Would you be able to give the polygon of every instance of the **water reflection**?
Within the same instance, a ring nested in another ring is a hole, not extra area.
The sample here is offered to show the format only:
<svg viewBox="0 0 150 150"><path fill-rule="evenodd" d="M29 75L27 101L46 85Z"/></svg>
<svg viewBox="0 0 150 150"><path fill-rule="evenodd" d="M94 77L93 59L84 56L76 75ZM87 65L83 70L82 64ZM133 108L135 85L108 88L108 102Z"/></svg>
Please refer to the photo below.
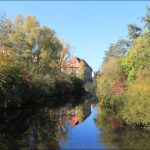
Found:
<svg viewBox="0 0 150 150"><path fill-rule="evenodd" d="M30 107L14 111L6 112L1 111L0 120L0 149L8 149L39 150L43 149L47 150L52 149L105 149L150 149L149 138L150 140L150 132L145 130L137 129L133 129L127 128L123 125L121 121L112 116L107 114L98 107L98 111L94 99L85 97L77 98L69 97L68 96L69 100L67 104L67 98L64 106L63 100L61 104L61 98L52 100L60 102L59 105L53 105L56 104L49 101L44 104Z"/></svg>
<svg viewBox="0 0 150 150"><path fill-rule="evenodd" d="M118 120L113 117L114 116L108 115L102 111L100 107L98 109L97 119L96 117L95 122L101 133L99 136L99 142L103 143L104 144L106 149L150 149L150 145L149 141L150 137L150 131L149 131L142 129L138 129L126 127L122 125L121 121Z"/></svg>
<svg viewBox="0 0 150 150"><path fill-rule="evenodd" d="M76 103L70 102L72 103L67 103L65 106L60 104L60 105L55 106L48 102L40 106L34 106L26 108L19 110L7 112L1 112L0 119L0 149L34 149L60 149L60 141L63 141L65 144L68 141L71 128L75 127L78 123L79 124L87 119L86 118L91 114L91 103L93 103L93 101L88 99L86 101L86 97L84 97L82 102L80 99L78 102L75 100ZM70 97L73 99L75 98ZM57 100L60 101L61 99Z"/></svg>

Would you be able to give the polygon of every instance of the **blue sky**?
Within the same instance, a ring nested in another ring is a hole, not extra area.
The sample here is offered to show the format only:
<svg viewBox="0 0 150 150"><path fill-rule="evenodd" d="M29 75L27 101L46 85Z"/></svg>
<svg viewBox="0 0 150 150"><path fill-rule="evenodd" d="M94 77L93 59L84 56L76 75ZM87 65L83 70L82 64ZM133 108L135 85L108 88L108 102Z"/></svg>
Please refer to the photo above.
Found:
<svg viewBox="0 0 150 150"><path fill-rule="evenodd" d="M29 15L36 16L41 25L47 25L53 29L54 29L58 37L63 39L67 42L71 43L73 55L80 57L86 60L91 67L92 67L94 71L98 70L103 60L104 55L104 51L106 51L111 43L116 42L118 39L127 37L127 25L131 23L140 24L140 20L137 18L146 14L146 6L150 6L148 1L92 1L55 1L25 1L21 2L17 1L0 1L0 12L5 12L8 18L14 19L17 14L20 14L24 16Z"/></svg>

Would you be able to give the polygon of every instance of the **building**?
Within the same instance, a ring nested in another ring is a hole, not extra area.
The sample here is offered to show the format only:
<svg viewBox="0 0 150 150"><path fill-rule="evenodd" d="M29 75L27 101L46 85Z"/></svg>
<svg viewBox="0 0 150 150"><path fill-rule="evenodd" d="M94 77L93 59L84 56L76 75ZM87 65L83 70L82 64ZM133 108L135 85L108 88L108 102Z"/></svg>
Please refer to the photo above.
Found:
<svg viewBox="0 0 150 150"><path fill-rule="evenodd" d="M68 62L67 63L65 70L64 68L63 71L64 72L67 74L73 74L77 76L78 76L79 69L81 61L82 62L84 62L86 69L86 81L91 81L92 79L92 68L88 65L86 61L80 58L76 57L75 57Z"/></svg>

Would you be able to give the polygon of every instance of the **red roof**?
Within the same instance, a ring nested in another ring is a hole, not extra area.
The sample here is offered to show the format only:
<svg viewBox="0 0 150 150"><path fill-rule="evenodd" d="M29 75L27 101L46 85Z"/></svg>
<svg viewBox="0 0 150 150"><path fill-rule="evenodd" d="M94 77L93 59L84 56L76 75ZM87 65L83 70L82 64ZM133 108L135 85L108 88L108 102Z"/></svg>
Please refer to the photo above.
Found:
<svg viewBox="0 0 150 150"><path fill-rule="evenodd" d="M77 57L75 57L67 63L67 66L71 68L78 68L80 64L81 60L82 61L84 62L86 66L90 67L92 69L87 63L86 61Z"/></svg>

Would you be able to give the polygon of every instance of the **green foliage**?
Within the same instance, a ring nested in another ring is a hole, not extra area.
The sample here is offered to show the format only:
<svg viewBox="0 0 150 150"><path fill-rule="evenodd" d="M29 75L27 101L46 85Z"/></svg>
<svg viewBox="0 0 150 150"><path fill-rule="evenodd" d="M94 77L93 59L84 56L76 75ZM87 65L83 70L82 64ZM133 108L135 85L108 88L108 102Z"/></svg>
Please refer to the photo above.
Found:
<svg viewBox="0 0 150 150"><path fill-rule="evenodd" d="M95 94L96 90L96 86L95 83L96 85L95 81L91 81L93 82L86 82L84 85L85 91Z"/></svg>
<svg viewBox="0 0 150 150"><path fill-rule="evenodd" d="M32 16L28 16L24 17L20 15L17 15L15 20L14 22L10 20L3 17L1 20L0 31L1 31L0 36L1 41L0 42L0 49L3 51L11 51L14 58L16 62L18 62L24 65L24 69L28 74L37 73L44 73L44 74L52 72L58 72L60 69L59 61L62 56L61 55L63 51L63 58L65 58L69 53L69 47L67 51L64 51L64 47L59 38L58 38L53 30L46 26L42 27L40 25L36 18Z"/></svg>
<svg viewBox="0 0 150 150"><path fill-rule="evenodd" d="M142 81L137 81L129 87L127 91L125 92L124 97L124 102L125 104L122 111L122 116L124 120L128 123L132 124L145 125L150 124L150 115L149 117L150 111L150 81L148 80L140 80Z"/></svg>
<svg viewBox="0 0 150 150"><path fill-rule="evenodd" d="M115 58L120 58L126 54L128 50L129 45L130 47L130 42L127 40L122 39L120 40L119 40L115 43L110 45L109 49L105 52L104 63L108 62L110 57L111 59L112 57Z"/></svg>
<svg viewBox="0 0 150 150"><path fill-rule="evenodd" d="M97 82L96 80L97 87L96 91L97 95L103 97L103 99L110 99L111 95L111 87L113 84L121 79L122 79L121 74L121 68L119 62L120 64L120 59L115 58L111 57L108 62L107 62L102 65L102 69L101 73L97 78Z"/></svg>
<svg viewBox="0 0 150 150"><path fill-rule="evenodd" d="M78 76L81 80L86 81L86 67L84 62L82 61L81 60L78 72Z"/></svg>
<svg viewBox="0 0 150 150"><path fill-rule="evenodd" d="M106 111L110 112L114 115L119 117L128 124L141 125L150 125L150 119L149 115L150 111L150 102L149 98L150 88L149 89L150 81L150 31L141 33L142 29L132 24L128 26L129 32L129 37L132 41L132 45L129 45L128 53L123 53L125 52L122 46L118 45L118 42L110 47L106 53L106 57L104 58L104 62L102 65L102 70L100 74L97 78L97 95L102 98L102 104ZM145 27L149 28L149 17L150 19L149 10L144 19L145 23L146 23ZM121 49L121 54L120 52Z"/></svg>
<svg viewBox="0 0 150 150"><path fill-rule="evenodd" d="M147 77L150 71L150 61L149 57L150 49L150 34L148 33L141 36L132 43L134 44L131 48L128 54L122 60L122 64L124 71L128 76L128 81L131 82L136 80L137 74L140 70L146 70L142 73L146 73L145 74Z"/></svg>
<svg viewBox="0 0 150 150"><path fill-rule="evenodd" d="M80 93L84 92L84 84L83 80L82 80L75 76L71 75L69 76L68 77L70 81L71 79L72 87L72 92L75 93Z"/></svg>
<svg viewBox="0 0 150 150"><path fill-rule="evenodd" d="M145 23L145 28L147 28L149 33L150 29L150 7L147 7L147 11L146 15L141 18L143 22L144 20Z"/></svg>
<svg viewBox="0 0 150 150"><path fill-rule="evenodd" d="M127 82L130 83L134 82L136 79L136 72L134 68L131 68L133 69L129 71Z"/></svg>
<svg viewBox="0 0 150 150"><path fill-rule="evenodd" d="M141 32L141 28L139 27L134 24L129 24L128 27L128 33L129 31L128 35L130 40L134 40L140 36Z"/></svg>
<svg viewBox="0 0 150 150"><path fill-rule="evenodd" d="M23 90L25 90L25 86L27 86L27 84L25 82L25 75L22 68L17 64L12 64L9 59L9 55L7 55L1 54L0 67L0 89L1 93L3 96L1 100L1 107L6 107L14 105L20 106L23 102L23 99L22 101L24 95Z"/></svg>
<svg viewBox="0 0 150 150"><path fill-rule="evenodd" d="M47 73L58 72L60 70L59 61L61 56L60 54L63 50L64 54L63 54L65 58L65 56L68 51L66 52L66 51L64 52L63 46L60 41L56 36L54 31L47 27L44 27L40 29L40 33L38 39L38 48L35 53L35 56L34 56L36 59L35 63L37 68L35 68L35 71L37 71L41 73Z"/></svg>
<svg viewBox="0 0 150 150"><path fill-rule="evenodd" d="M67 77L63 75L57 75L48 74L44 75L40 74L36 74L32 76L33 92L35 100L39 100L37 99L42 98L41 100L45 98L49 98L49 96L62 95L73 93L79 93L84 91L83 84L83 82L81 80L74 76L69 76Z"/></svg>
<svg viewBox="0 0 150 150"><path fill-rule="evenodd" d="M65 64L67 59L69 59L70 55L70 45L62 43L55 33L51 28L44 26L42 28L36 18L32 16L28 16L24 17L20 15L17 15L15 21L8 19L4 16L0 16L0 80L0 89L1 107L18 106L19 108L22 104L27 103L41 101L45 98L54 95L62 95L75 92L83 91L83 82L75 77L66 77L66 75L61 72L61 68Z"/></svg>
<svg viewBox="0 0 150 150"><path fill-rule="evenodd" d="M112 81L109 77L109 79L105 76L99 76L98 75L97 79L96 83L97 81L97 86L96 91L98 96L100 96L104 98L104 100L106 100L110 98L110 94L109 90L110 86L113 82L113 79Z"/></svg>
<svg viewBox="0 0 150 150"><path fill-rule="evenodd" d="M51 96L49 95L55 94L56 90L55 92L56 87L55 87L56 85L55 84L56 80L54 76L47 74L48 75L36 74L32 76L33 92L36 97L37 100L42 97L44 98L46 96Z"/></svg>

